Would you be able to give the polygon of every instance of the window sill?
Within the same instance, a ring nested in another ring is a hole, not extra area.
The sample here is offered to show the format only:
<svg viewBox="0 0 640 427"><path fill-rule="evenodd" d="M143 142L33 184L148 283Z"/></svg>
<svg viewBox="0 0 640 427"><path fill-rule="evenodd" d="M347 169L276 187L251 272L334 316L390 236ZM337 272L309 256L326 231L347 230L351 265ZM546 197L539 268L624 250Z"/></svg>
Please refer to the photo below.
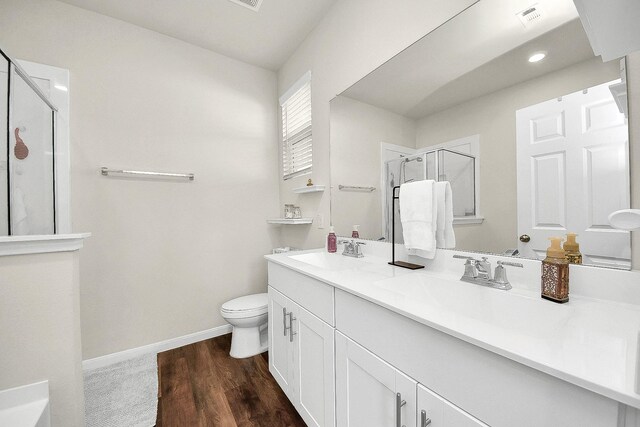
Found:
<svg viewBox="0 0 640 427"><path fill-rule="evenodd" d="M90 237L92 233L77 233L75 234L41 235L13 236L4 236L0 237L0 256L46 253L75 251L81 249L84 243L84 239Z"/></svg>
<svg viewBox="0 0 640 427"><path fill-rule="evenodd" d="M484 220L484 217L480 216L470 216L468 217L458 217L454 218L453 223L453 225L457 225L476 224L482 224Z"/></svg>

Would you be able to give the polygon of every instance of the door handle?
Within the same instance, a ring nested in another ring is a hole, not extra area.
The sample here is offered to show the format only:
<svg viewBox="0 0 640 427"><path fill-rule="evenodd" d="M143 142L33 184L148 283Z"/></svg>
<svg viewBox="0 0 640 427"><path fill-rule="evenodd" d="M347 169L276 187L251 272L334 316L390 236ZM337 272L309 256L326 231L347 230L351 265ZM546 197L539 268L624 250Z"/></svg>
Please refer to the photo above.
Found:
<svg viewBox="0 0 640 427"><path fill-rule="evenodd" d="M286 307L283 307L283 328L284 336L288 335L287 334L287 331L290 327L287 326L287 319L288 313L287 315Z"/></svg>
<svg viewBox="0 0 640 427"><path fill-rule="evenodd" d="M401 411L402 407L406 405L406 401L402 399L401 394L402 393L397 393L396 396L396 427L406 427L402 425L402 415Z"/></svg>
<svg viewBox="0 0 640 427"><path fill-rule="evenodd" d="M293 342L293 339L294 335L297 335L297 333L293 331L293 321L297 319L294 317L293 316L293 312L289 312L289 328L288 328L290 331L289 338L290 336L290 342Z"/></svg>
<svg viewBox="0 0 640 427"><path fill-rule="evenodd" d="M526 243L530 241L531 239L529 235L525 234L524 234L520 236L519 239L521 242Z"/></svg>
<svg viewBox="0 0 640 427"><path fill-rule="evenodd" d="M421 413L421 418L420 427L425 427L429 426L432 422L430 418L427 418L427 415L425 410L422 410Z"/></svg>

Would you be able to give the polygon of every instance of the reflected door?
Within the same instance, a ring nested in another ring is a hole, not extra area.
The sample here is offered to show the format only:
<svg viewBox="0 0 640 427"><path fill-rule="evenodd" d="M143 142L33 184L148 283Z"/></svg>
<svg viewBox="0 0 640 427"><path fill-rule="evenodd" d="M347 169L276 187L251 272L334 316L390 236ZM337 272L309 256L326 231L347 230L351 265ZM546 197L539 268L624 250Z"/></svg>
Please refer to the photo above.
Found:
<svg viewBox="0 0 640 427"><path fill-rule="evenodd" d="M625 117L618 109L609 89L613 82L600 85L556 99L551 100L516 111L517 138L518 202L518 235L530 235L530 242L519 241L519 249L522 255L542 259L549 244L548 237L563 236L568 232L578 233L585 264L630 268L630 236L628 232L612 229L608 223L608 216L612 211L629 208L629 180L628 131Z"/></svg>

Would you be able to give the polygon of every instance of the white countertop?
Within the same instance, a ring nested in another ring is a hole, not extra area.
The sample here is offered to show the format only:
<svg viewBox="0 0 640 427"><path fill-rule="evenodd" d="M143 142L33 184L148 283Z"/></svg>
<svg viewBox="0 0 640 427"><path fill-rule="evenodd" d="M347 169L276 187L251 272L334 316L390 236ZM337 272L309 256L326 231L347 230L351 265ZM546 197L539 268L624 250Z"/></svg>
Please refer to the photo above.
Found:
<svg viewBox="0 0 640 427"><path fill-rule="evenodd" d="M388 265L386 259L370 256L358 259L328 253L323 249L266 256L267 260L286 267L358 296L423 324L500 355L615 400L640 409L640 395L637 391L640 323L640 306L612 301L595 299L572 294L568 303L558 304L540 298L539 293L516 285L508 292L459 281L459 274L452 272L435 272L425 269L413 271Z"/></svg>

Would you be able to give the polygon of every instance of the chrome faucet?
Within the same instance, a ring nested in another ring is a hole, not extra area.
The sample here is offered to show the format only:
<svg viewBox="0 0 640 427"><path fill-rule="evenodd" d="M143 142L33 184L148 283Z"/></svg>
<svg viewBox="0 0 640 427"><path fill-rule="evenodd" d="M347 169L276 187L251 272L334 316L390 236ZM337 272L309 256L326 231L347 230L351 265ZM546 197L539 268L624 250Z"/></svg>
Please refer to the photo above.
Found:
<svg viewBox="0 0 640 427"><path fill-rule="evenodd" d="M364 254L360 250L360 245L366 245L366 243L356 241L352 239L353 240L341 240L337 243L344 244L344 248L342 254L342 255L347 256L358 258L364 257Z"/></svg>
<svg viewBox="0 0 640 427"><path fill-rule="evenodd" d="M492 279L491 270L491 264L486 257L482 257L482 261L474 258L461 255L455 255L452 257L466 260L464 273L460 280L471 283L503 290L510 290L512 287L507 278L505 265L522 268L523 264L519 263L502 261L497 261L494 277Z"/></svg>

